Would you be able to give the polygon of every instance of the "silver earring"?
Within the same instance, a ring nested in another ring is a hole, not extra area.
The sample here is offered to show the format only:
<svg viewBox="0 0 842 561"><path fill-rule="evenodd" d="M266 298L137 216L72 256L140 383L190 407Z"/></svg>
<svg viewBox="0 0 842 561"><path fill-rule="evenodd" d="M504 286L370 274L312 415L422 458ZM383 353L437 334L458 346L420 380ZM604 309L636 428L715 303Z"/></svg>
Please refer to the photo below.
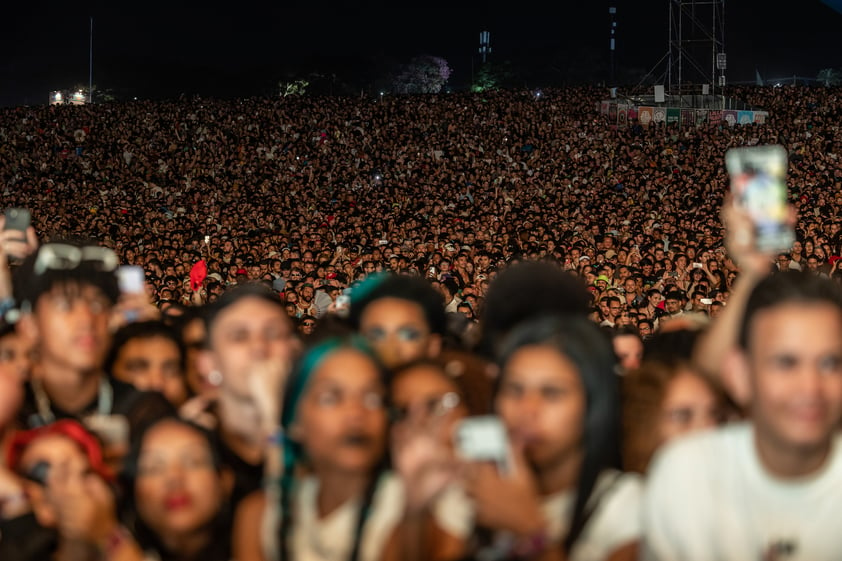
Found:
<svg viewBox="0 0 842 561"><path fill-rule="evenodd" d="M219 386L222 382L223 377L220 371L216 370L213 370L209 372L207 379L209 383L214 386Z"/></svg>

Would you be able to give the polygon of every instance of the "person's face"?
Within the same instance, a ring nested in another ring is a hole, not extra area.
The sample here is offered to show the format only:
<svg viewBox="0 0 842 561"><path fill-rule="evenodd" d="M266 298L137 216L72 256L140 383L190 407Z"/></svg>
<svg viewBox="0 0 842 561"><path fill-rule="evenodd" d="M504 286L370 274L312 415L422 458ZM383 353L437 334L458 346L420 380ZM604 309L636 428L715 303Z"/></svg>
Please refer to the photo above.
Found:
<svg viewBox="0 0 842 561"><path fill-rule="evenodd" d="M38 463L44 462L49 465L50 475L55 471L59 471L71 477L79 477L91 470L90 462L87 456L76 442L68 437L60 434L52 434L39 437L27 446L20 459L19 472L29 474ZM35 515L40 525L51 528L56 526L58 514L45 489L42 485L26 480L24 485Z"/></svg>
<svg viewBox="0 0 842 561"><path fill-rule="evenodd" d="M751 323L748 349L740 364L749 372L753 396L751 410L758 438L779 449L813 451L823 446L834 432L842 415L842 317L834 307L825 304L788 303L758 312Z"/></svg>
<svg viewBox="0 0 842 561"><path fill-rule="evenodd" d="M652 335L652 328L649 324L645 322L641 322L638 326L638 330L642 338Z"/></svg>
<svg viewBox="0 0 842 561"><path fill-rule="evenodd" d="M341 349L326 357L317 368L297 408L296 420L289 429L290 437L299 442L306 451L307 456L317 474L323 470L338 471L348 474L367 472L380 460L385 451L387 418L383 404L385 392L377 367L369 357L354 349Z"/></svg>
<svg viewBox="0 0 842 561"><path fill-rule="evenodd" d="M187 390L183 373L181 369L180 351L176 343L163 336L133 338L123 345L114 363L112 374L117 378L130 384L142 391L156 391L162 393L168 401L177 407L187 400Z"/></svg>
<svg viewBox="0 0 842 561"><path fill-rule="evenodd" d="M198 356L204 344L205 334L205 328L203 320L197 318L190 321L182 330L182 338L186 350L185 365L186 369L185 374L186 383L194 393L199 394L206 388L197 367Z"/></svg>
<svg viewBox="0 0 842 561"><path fill-rule="evenodd" d="M6 375L22 382L28 379L31 367L31 352L26 339L14 332L12 332L0 338L0 376Z"/></svg>
<svg viewBox="0 0 842 561"><path fill-rule="evenodd" d="M193 534L208 527L223 506L227 493L224 478L216 468L207 439L195 429L175 421L163 421L152 428L144 435L137 466L137 474L133 491L140 519L160 538L171 538Z"/></svg>
<svg viewBox="0 0 842 561"><path fill-rule="evenodd" d="M719 404L715 395L708 384L695 373L688 371L682 371L669 382L661 407L661 414L658 429L659 439L662 444L692 431L712 427L719 423L720 415Z"/></svg>
<svg viewBox="0 0 842 561"><path fill-rule="evenodd" d="M108 330L108 319L113 305L99 288L89 285L57 285L49 292L44 294L39 298L33 314L24 316L21 320L22 332L28 332L36 344L39 357L43 363L58 366L57 372L66 368L78 372L95 373L100 369L110 341ZM45 371L46 376L50 376L50 371Z"/></svg>
<svg viewBox="0 0 842 561"><path fill-rule="evenodd" d="M290 362L295 356L299 348L299 341L296 336L289 318L280 307L255 297L245 297L226 308L217 315L209 334L209 350L204 352L200 359L203 375L207 376L210 371L217 370L222 376L220 392L243 398L249 395L248 381L252 368L266 361Z"/></svg>
<svg viewBox="0 0 842 561"><path fill-rule="evenodd" d="M814 272L817 270L818 266L818 260L814 257L812 257L807 260L807 266L809 270Z"/></svg>
<svg viewBox="0 0 842 561"><path fill-rule="evenodd" d="M643 356L643 344L639 337L632 335L615 336L612 341L614 349L621 366L626 373L639 367Z"/></svg>
<svg viewBox="0 0 842 561"><path fill-rule="evenodd" d="M368 304L362 314L360 322L360 333L368 340L381 360L388 369L422 358L434 356L441 347L441 338L431 333L421 306L411 301L397 298L381 298Z"/></svg>
<svg viewBox="0 0 842 561"><path fill-rule="evenodd" d="M636 291L637 287L635 282L634 279L628 278L624 283L624 289L626 294L634 294Z"/></svg>
<svg viewBox="0 0 842 561"><path fill-rule="evenodd" d="M665 300L664 306L665 310L670 314L675 314L679 312L681 303L679 300L673 298L669 298Z"/></svg>
<svg viewBox="0 0 842 561"><path fill-rule="evenodd" d="M615 301L611 301L608 305L608 309L610 317L614 318L618 317L621 311L622 307L620 302Z"/></svg>
<svg viewBox="0 0 842 561"><path fill-rule="evenodd" d="M303 302L307 303L311 302L314 296L314 289L310 286L303 286L300 291L300 298Z"/></svg>
<svg viewBox="0 0 842 561"><path fill-rule="evenodd" d="M514 353L504 368L499 392L496 399L496 409L507 427L512 441L523 446L528 461L540 470L549 468L569 459L580 451L586 405L586 396L578 371L573 363L554 349L546 346L534 345L523 347Z"/></svg>
<svg viewBox="0 0 842 561"><path fill-rule="evenodd" d="M301 322L300 332L304 335L311 335L314 330L316 325L316 321L312 319L306 319Z"/></svg>
<svg viewBox="0 0 842 561"><path fill-rule="evenodd" d="M439 368L431 365L418 365L402 372L391 384L391 403L394 424L397 428L408 422L422 421L427 422L434 421L438 430L438 435L449 449L452 442L453 429L458 421L469 414L459 395L459 391L455 384L450 381Z"/></svg>

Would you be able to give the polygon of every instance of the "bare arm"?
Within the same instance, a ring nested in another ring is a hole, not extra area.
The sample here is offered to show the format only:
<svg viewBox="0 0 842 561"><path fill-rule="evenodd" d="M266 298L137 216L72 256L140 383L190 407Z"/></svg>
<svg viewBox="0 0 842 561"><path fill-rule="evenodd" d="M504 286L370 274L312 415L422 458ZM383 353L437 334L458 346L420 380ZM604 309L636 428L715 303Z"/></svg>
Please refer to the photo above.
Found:
<svg viewBox="0 0 842 561"><path fill-rule="evenodd" d="M266 561L261 546L262 542L261 537L262 520L266 509L267 502L265 492L257 491L244 498L237 508L235 515L232 536L232 548L233 558L239 561Z"/></svg>
<svg viewBox="0 0 842 561"><path fill-rule="evenodd" d="M721 367L729 351L737 345L738 332L748 298L756 285L771 272L773 256L758 252L754 249L754 230L751 220L745 212L740 210L727 200L721 214L726 227L726 245L733 259L741 268L741 272L735 281L728 301L721 315L700 336L693 350L692 360L695 366L705 374L723 383L732 398L739 402L741 393L737 388L732 387L729 381L721 378Z"/></svg>

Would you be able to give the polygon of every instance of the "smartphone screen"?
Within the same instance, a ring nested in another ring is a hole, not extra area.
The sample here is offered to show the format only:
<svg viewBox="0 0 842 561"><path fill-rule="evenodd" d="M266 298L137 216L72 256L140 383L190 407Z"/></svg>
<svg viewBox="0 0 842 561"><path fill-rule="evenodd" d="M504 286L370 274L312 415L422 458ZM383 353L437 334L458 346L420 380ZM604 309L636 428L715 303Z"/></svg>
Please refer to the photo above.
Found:
<svg viewBox="0 0 842 561"><path fill-rule="evenodd" d="M125 265L118 268L117 273L119 287L121 292L125 294L140 294L144 292L145 273L142 267L134 265Z"/></svg>
<svg viewBox="0 0 842 561"><path fill-rule="evenodd" d="M732 148L725 153L726 167L730 176L731 188L737 203L746 210L754 222L756 235L756 249L765 252L787 251L791 248L795 238L793 228L788 222L787 187L786 183L787 165L787 153L785 148L779 145Z"/></svg>
<svg viewBox="0 0 842 561"><path fill-rule="evenodd" d="M458 456L467 461L494 462L502 474L508 472L510 450L508 437L506 429L501 420L495 415L469 417L458 423L455 432L455 449Z"/></svg>
<svg viewBox="0 0 842 561"><path fill-rule="evenodd" d="M5 217L4 230L16 230L24 233L30 225L31 219L31 215L29 209L19 208L8 208L5 212Z"/></svg>

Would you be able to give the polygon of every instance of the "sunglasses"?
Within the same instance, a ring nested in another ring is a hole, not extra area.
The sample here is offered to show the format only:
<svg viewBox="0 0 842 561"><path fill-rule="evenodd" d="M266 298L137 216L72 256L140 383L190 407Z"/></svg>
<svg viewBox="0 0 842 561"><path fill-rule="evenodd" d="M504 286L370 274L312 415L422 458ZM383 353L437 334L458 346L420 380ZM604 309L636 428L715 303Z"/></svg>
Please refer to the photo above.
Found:
<svg viewBox="0 0 842 561"><path fill-rule="evenodd" d="M105 272L114 271L119 264L118 256L109 248L98 246L87 246L81 247L65 244L54 243L43 245L39 250L34 265L33 271L35 275L41 275L50 270L72 270L77 268L83 261L94 265L97 270Z"/></svg>

